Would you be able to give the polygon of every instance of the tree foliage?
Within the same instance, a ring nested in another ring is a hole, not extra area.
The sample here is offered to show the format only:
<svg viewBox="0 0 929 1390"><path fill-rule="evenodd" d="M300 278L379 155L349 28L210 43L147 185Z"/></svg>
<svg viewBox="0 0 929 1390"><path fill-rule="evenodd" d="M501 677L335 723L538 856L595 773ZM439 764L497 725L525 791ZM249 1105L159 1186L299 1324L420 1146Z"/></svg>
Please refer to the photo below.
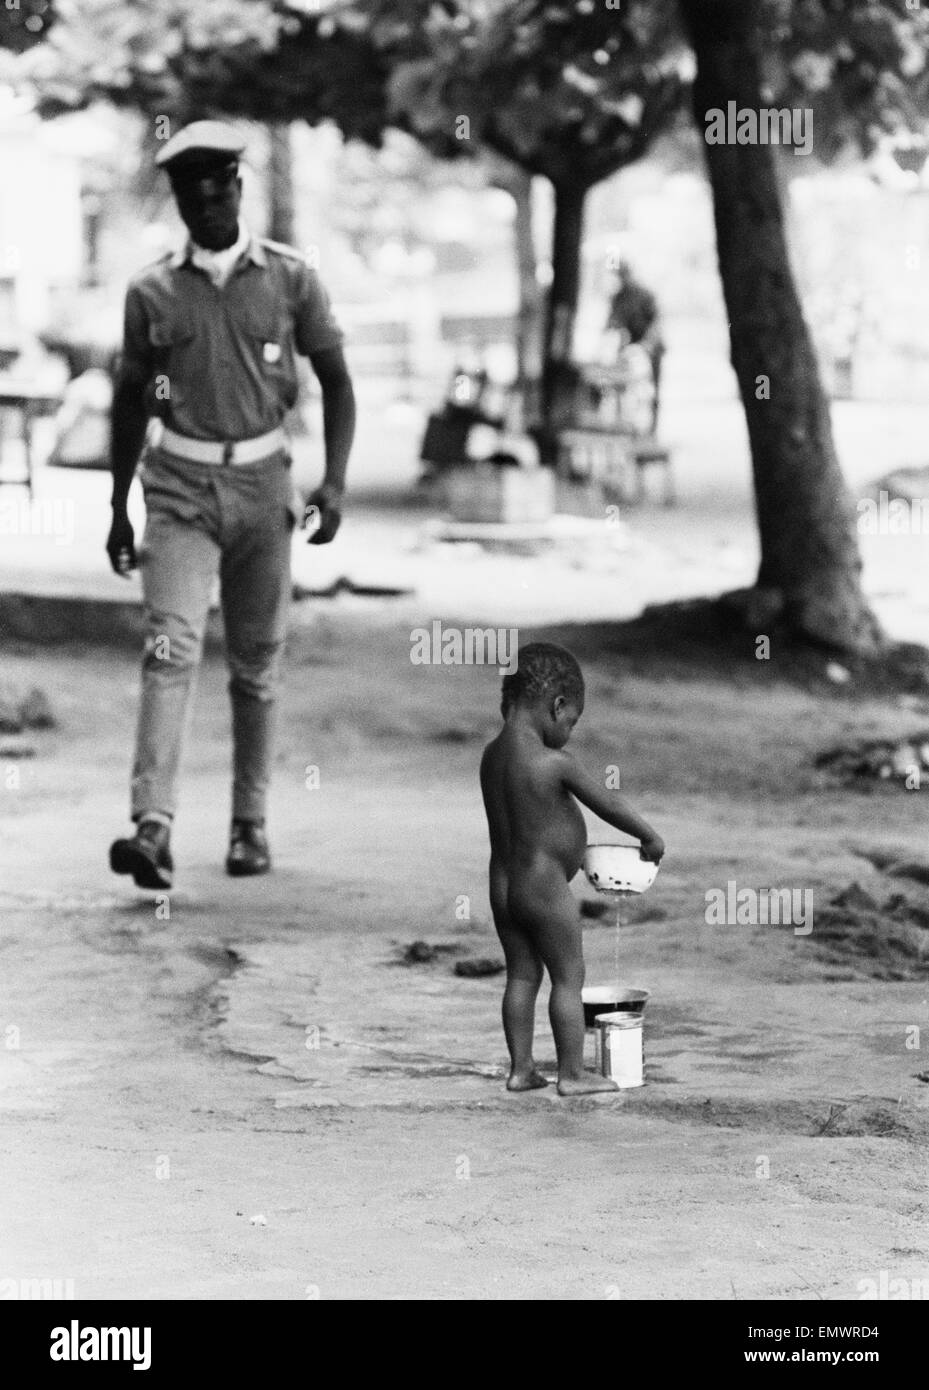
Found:
<svg viewBox="0 0 929 1390"><path fill-rule="evenodd" d="M0 0L0 49L22 54L44 40L53 27L56 17L52 0L10 0L9 4L4 0Z"/></svg>
<svg viewBox="0 0 929 1390"><path fill-rule="evenodd" d="M808 104L814 108L817 126L816 146L819 157L828 160L850 146L869 154L880 137L904 129L920 132L927 128L929 82L929 9L905 0L765 0L760 10L766 87L761 94L787 106Z"/></svg>
<svg viewBox="0 0 929 1390"><path fill-rule="evenodd" d="M621 9L609 10L591 0L558 5L535 0L492 0L473 5L403 4L382 0L367 7L374 46L391 54L390 115L441 152L462 138L456 122L465 117L467 137L491 148L533 174L544 175L554 182L590 187L645 153L653 139L678 116L692 67L686 46L675 28L673 0L626 0Z"/></svg>
<svg viewBox="0 0 929 1390"><path fill-rule="evenodd" d="M104 101L152 116L167 115L179 120L222 114L270 122L304 120L314 125L330 118L348 137L378 143L386 126L386 70L377 52L351 27L337 25L331 16L268 0L214 0L199 6L177 0L72 0L67 24L60 25L48 43L30 55L21 72L36 92L40 112L48 117Z"/></svg>
<svg viewBox="0 0 929 1390"><path fill-rule="evenodd" d="M271 121L331 119L349 137L377 144L390 124L406 130L443 158L466 155L482 144L536 174L589 187L640 156L686 109L693 62L676 0L623 0L615 10L600 0L301 0L214 0L199 6L180 0L71 0L66 14L25 61L25 70L47 115L103 99L158 115L224 113ZM882 133L901 128L925 130L929 82L929 6L909 8L906 0L764 0L758 11L764 55L764 99L779 105L811 104L816 114L816 153L827 159L852 144L868 152ZM48 0L20 0L20 11L0 10L1 35L25 36L30 14L52 15ZM726 19L721 0L704 0L705 14ZM468 139L455 121L467 117Z"/></svg>

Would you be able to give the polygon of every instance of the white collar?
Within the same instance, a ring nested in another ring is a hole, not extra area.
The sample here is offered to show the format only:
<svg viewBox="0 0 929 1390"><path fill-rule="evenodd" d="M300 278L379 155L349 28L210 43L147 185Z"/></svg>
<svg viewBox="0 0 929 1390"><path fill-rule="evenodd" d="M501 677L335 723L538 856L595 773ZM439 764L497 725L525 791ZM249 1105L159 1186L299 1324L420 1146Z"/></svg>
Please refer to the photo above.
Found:
<svg viewBox="0 0 929 1390"><path fill-rule="evenodd" d="M190 239L188 240L187 253L192 264L205 271L214 283L221 286L227 281L240 257L250 245L251 237L245 222L240 220L238 226L238 235L236 240L230 247L216 251L201 247Z"/></svg>

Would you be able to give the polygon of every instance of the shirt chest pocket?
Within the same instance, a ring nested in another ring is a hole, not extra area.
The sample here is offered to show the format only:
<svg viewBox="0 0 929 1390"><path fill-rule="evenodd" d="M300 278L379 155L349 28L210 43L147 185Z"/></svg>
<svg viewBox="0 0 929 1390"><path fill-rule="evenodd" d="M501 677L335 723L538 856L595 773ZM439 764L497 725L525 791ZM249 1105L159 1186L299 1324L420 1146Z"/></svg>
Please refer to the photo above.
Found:
<svg viewBox="0 0 929 1390"><path fill-rule="evenodd" d="M194 326L188 321L178 319L167 318L152 321L149 326L149 339L157 372L176 373L191 359L195 336Z"/></svg>
<svg viewBox="0 0 929 1390"><path fill-rule="evenodd" d="M296 394L296 378L291 327L283 314L253 309L248 311L241 311L236 315L235 330L242 337L244 349L251 361L255 374L279 392L288 409Z"/></svg>

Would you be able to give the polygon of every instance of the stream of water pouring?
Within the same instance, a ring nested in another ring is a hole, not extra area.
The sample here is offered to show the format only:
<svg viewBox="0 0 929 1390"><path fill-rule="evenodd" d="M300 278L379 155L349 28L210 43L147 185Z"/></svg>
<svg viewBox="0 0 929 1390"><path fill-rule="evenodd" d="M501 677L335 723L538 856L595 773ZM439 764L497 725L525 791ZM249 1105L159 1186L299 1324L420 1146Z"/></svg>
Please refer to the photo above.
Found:
<svg viewBox="0 0 929 1390"><path fill-rule="evenodd" d="M614 933L614 966L613 979L617 980L619 973L620 937L620 930L623 924L621 909L622 900L625 894L621 892L618 892L614 895L616 900L616 921Z"/></svg>

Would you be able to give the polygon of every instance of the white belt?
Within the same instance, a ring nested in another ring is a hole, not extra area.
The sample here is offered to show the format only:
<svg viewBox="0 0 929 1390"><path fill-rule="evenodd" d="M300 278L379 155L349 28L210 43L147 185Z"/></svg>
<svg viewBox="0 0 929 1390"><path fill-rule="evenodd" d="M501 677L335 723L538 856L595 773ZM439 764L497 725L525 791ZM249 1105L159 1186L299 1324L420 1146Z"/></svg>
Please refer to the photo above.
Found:
<svg viewBox="0 0 929 1390"><path fill-rule="evenodd" d="M238 465L254 463L267 457L286 446L287 437L283 428L279 427L262 435L243 441L213 441L190 438L165 427L158 442L158 446L167 452L181 458L200 463L218 465Z"/></svg>

